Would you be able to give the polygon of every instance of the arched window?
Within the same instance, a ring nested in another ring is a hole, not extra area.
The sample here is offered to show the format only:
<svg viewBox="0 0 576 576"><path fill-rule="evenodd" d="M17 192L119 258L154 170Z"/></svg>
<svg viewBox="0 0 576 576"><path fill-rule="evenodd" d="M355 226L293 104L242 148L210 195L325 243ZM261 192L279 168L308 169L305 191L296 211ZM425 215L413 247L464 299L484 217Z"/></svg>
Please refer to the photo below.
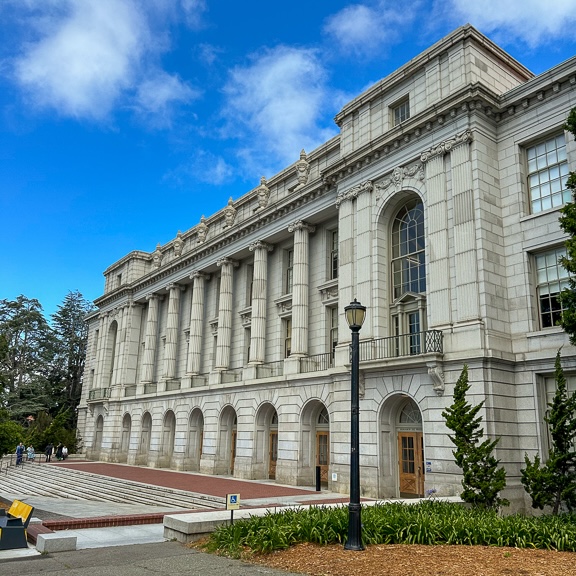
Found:
<svg viewBox="0 0 576 576"><path fill-rule="evenodd" d="M426 279L424 213L423 204L419 198L413 198L401 207L393 221L391 233L392 258L391 265L392 287L392 298L391 315L393 336L396 336L394 353L398 356L420 354L423 333L426 329Z"/></svg>

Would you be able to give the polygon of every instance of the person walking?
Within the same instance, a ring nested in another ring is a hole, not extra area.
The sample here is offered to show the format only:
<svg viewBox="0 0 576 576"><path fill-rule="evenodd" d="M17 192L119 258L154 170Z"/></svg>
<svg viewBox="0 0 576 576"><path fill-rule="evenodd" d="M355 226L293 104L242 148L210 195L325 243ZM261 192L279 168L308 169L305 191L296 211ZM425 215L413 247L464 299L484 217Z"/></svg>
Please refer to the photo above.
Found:
<svg viewBox="0 0 576 576"><path fill-rule="evenodd" d="M35 458L35 451L33 446L31 444L27 449L27 457L28 461L32 461L33 462Z"/></svg>
<svg viewBox="0 0 576 576"><path fill-rule="evenodd" d="M24 446L22 442L20 442L17 447L16 450L16 465L18 465L22 463L23 455L25 450Z"/></svg>
<svg viewBox="0 0 576 576"><path fill-rule="evenodd" d="M53 445L54 444L50 443L45 447L46 462L50 462L53 451Z"/></svg>
<svg viewBox="0 0 576 576"><path fill-rule="evenodd" d="M62 448L62 460L65 460L68 456L68 449L66 445L65 444Z"/></svg>
<svg viewBox="0 0 576 576"><path fill-rule="evenodd" d="M55 454L58 461L60 461L62 458L62 450L63 446L62 443L59 443L56 449L56 450Z"/></svg>

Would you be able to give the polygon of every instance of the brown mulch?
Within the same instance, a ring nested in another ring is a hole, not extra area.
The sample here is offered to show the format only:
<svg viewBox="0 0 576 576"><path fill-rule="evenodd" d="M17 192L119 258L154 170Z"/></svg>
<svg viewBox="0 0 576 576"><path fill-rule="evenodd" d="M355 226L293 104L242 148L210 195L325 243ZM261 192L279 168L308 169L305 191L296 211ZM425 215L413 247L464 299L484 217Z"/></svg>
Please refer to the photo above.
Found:
<svg viewBox="0 0 576 576"><path fill-rule="evenodd" d="M320 546L311 544L301 544L282 551L253 557L247 561L279 569L315 576L423 576L576 576L576 553L543 550L469 546L379 545L370 546L360 552L345 551L341 545Z"/></svg>

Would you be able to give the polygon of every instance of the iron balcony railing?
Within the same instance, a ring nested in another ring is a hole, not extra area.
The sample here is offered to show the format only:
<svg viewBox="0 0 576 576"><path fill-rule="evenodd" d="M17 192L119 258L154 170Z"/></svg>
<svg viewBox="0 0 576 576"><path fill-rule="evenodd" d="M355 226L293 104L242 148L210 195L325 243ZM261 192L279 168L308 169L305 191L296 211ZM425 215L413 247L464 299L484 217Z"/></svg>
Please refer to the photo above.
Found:
<svg viewBox="0 0 576 576"><path fill-rule="evenodd" d="M256 370L256 379L264 378L282 376L284 371L284 360L279 360L281 361L270 362L257 365Z"/></svg>
<svg viewBox="0 0 576 576"><path fill-rule="evenodd" d="M411 356L432 353L443 353L443 336L441 331L435 330L421 332L364 341L360 342L359 355L360 361L365 361L406 356Z"/></svg>
<svg viewBox="0 0 576 576"><path fill-rule="evenodd" d="M88 400L91 401L95 401L110 398L111 392L111 388L100 388L94 389L89 391L89 395Z"/></svg>
<svg viewBox="0 0 576 576"><path fill-rule="evenodd" d="M305 357L300 359L300 372L303 373L322 371L326 370L334 366L334 362L332 353L328 352Z"/></svg>

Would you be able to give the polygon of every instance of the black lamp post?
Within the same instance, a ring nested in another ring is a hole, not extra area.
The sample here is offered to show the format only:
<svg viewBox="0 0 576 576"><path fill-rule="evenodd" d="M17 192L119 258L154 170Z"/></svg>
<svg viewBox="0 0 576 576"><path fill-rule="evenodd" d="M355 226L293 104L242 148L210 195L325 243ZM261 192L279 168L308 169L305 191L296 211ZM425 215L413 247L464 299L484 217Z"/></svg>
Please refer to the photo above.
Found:
<svg viewBox="0 0 576 576"><path fill-rule="evenodd" d="M364 549L362 542L361 525L360 484L359 451L359 332L366 317L366 308L355 299L345 309L346 320L352 332L351 355L351 444L350 467L350 496L348 537L343 549L359 551Z"/></svg>

